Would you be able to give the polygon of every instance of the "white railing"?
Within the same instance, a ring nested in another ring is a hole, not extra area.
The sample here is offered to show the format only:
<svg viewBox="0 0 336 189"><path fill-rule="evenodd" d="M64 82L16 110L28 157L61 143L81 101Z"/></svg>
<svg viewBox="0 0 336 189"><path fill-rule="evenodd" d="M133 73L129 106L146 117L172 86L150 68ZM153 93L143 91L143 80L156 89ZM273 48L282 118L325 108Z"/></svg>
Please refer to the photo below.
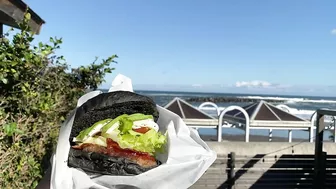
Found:
<svg viewBox="0 0 336 189"><path fill-rule="evenodd" d="M205 102L201 104L198 108L198 109L202 110L206 109L207 106L209 106L213 108L217 113L217 116L221 115L220 114L220 109L219 108L215 103L211 102Z"/></svg>
<svg viewBox="0 0 336 189"><path fill-rule="evenodd" d="M246 118L246 122L243 123L244 127L238 127L245 130L245 142L249 142L250 129L269 129L269 141L273 140L272 139L272 130L274 129L278 130L279 129L288 130L288 142L292 142L292 131L295 130L309 131L310 135L309 136L309 142L313 142L314 137L313 136L316 129L316 117L315 112L305 112L307 113L300 112L300 116L296 114L300 111L294 108L291 108L286 105L281 104L276 106L276 107L294 115L301 117L303 115L311 118L307 122L307 124L299 125L295 123L283 125L278 125L277 127L273 127L267 126L267 123L260 122L258 125L250 125L249 120L248 114L244 109L239 106L220 107L216 104L212 102L204 102L197 108L202 111L207 110L212 110L216 112L218 117L218 124L214 127L214 120L211 121L212 128L217 127L217 138L218 142L222 142L222 128L229 128L236 127L236 125L231 123L225 122L223 124L225 114L229 111L238 110L242 112ZM332 133L336 133L336 129L335 125L336 116L331 119L325 121L326 129L335 131ZM204 127L202 125L198 125L198 128L210 128L208 124L204 124ZM336 136L334 141L336 144Z"/></svg>

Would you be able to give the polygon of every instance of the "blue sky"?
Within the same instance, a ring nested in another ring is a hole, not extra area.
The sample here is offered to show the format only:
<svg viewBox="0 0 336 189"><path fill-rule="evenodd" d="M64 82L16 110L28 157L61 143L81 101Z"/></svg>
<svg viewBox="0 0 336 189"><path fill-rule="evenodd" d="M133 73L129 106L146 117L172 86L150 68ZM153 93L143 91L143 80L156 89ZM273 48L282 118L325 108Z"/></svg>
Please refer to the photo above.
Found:
<svg viewBox="0 0 336 189"><path fill-rule="evenodd" d="M180 1L176 0L162 1L149 0L145 1L126 0L122 1L108 0L94 1L63 0L55 1L38 1L29 0L25 2L46 21L37 40L46 42L50 36L62 37L64 41L62 48L58 53L64 55L70 64L74 67L91 63L95 56L103 58L116 53L119 57L115 72L107 76L102 88L107 88L117 73L121 73L132 78L135 89L206 91L217 92L271 93L276 94L336 95L336 26L336 1L290 0L275 1L271 0L247 1L240 0L230 1L214 0L210 1L190 0Z"/></svg>

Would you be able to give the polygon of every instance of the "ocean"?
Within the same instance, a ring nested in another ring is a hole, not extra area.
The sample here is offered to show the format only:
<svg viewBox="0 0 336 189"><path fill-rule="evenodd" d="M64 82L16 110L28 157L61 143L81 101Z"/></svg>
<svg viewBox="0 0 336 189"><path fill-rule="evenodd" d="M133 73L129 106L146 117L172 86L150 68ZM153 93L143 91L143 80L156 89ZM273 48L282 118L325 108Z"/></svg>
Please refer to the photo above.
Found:
<svg viewBox="0 0 336 189"><path fill-rule="evenodd" d="M232 102L224 102L216 103L220 110L222 110L226 107L233 105L243 106L252 103L246 101L253 100L272 100L272 104L276 105L283 104L290 108L290 112L296 115L305 119L309 119L316 110L320 108L336 109L336 97L308 96L270 95L248 94L240 94L218 93L206 93L184 92L162 91L150 91L138 90L134 92L151 97L159 106L164 106L176 97L186 100L192 98L206 97L211 98L222 98L239 99L243 99L244 102L238 102L235 100ZM310 134L306 131L293 131L292 134L293 138L304 139L308 139ZM223 129L223 134L235 135L244 134L244 131L239 129L231 128L229 129ZM273 130L273 136L278 137L288 137L288 131L282 130ZM199 129L200 135L216 135L216 129ZM267 136L270 132L267 130L251 130L250 133L252 135L262 135ZM216 111L212 108L208 108L203 110L211 115L216 115ZM188 102L197 108L202 102ZM325 132L324 138L328 140L331 133ZM278 103L275 101L279 101Z"/></svg>

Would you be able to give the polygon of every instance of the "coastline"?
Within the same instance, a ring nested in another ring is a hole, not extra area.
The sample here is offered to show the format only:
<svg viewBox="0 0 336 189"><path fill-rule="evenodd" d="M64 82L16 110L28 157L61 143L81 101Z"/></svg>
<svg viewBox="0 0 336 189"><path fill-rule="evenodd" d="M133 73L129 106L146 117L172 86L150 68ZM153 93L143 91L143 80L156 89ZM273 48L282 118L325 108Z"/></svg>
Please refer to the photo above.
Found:
<svg viewBox="0 0 336 189"><path fill-rule="evenodd" d="M270 103L284 103L287 101L283 99L275 99L277 98L272 99L248 98L228 97L221 96L223 97L191 97L186 99L186 101L190 103L195 102L204 102L223 103L243 103L258 102L261 100L263 100Z"/></svg>

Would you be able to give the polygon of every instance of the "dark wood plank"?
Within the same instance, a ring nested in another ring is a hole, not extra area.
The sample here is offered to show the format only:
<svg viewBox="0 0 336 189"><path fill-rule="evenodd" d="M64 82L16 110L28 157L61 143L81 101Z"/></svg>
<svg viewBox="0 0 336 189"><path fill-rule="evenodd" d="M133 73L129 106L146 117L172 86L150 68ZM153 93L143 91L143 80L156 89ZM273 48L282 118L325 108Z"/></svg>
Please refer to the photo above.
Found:
<svg viewBox="0 0 336 189"><path fill-rule="evenodd" d="M0 23L19 29L17 22L21 22L27 9L31 16L31 21L30 19L29 25L31 29L34 33L39 34L40 32L41 26L46 22L39 16L29 7L23 1L19 0L0 0Z"/></svg>

